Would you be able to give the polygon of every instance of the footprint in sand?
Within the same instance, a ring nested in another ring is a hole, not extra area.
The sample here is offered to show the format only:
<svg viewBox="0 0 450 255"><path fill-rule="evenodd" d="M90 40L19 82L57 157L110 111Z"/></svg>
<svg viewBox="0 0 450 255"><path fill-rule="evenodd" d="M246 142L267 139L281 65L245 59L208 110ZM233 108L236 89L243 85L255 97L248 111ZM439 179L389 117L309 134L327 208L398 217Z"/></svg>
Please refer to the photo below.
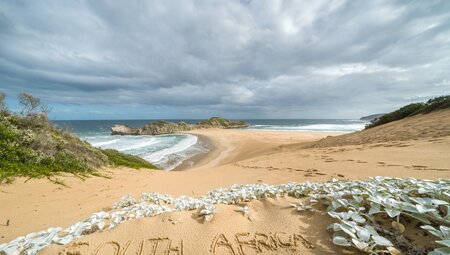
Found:
<svg viewBox="0 0 450 255"><path fill-rule="evenodd" d="M336 173L331 176L334 178L345 178L345 175Z"/></svg>
<svg viewBox="0 0 450 255"><path fill-rule="evenodd" d="M428 168L427 170L442 171L450 171L450 169L442 168Z"/></svg>
<svg viewBox="0 0 450 255"><path fill-rule="evenodd" d="M324 173L322 173L318 171L319 170L312 168L308 168L310 169L306 170L306 174L303 175L306 177L314 177L322 175L327 175Z"/></svg>

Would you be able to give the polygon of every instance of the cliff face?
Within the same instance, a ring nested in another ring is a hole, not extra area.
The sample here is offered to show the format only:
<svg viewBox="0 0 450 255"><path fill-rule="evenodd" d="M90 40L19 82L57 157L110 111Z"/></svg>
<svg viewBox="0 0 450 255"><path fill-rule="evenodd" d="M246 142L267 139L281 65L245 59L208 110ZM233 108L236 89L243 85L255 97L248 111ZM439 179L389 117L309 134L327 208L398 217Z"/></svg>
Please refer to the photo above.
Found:
<svg viewBox="0 0 450 255"><path fill-rule="evenodd" d="M188 124L184 122L175 123L166 121L157 121L151 122L147 124L140 128L134 128L119 124L115 125L111 128L111 135L155 135L168 134L192 130L195 129L218 128L241 128L249 126L248 122L240 121L235 121L221 118L217 117L214 117L207 120L201 121L196 124Z"/></svg>

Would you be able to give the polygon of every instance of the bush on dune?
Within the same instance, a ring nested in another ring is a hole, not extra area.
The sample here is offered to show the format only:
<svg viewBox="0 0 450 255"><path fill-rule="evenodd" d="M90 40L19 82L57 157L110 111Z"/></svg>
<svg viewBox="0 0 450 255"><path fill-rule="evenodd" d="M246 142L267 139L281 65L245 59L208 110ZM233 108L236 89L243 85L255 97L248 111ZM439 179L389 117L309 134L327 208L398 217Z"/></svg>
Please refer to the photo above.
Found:
<svg viewBox="0 0 450 255"><path fill-rule="evenodd" d="M105 166L123 166L135 168L147 168L154 169L156 167L142 159L129 155L118 152L113 152L93 147L88 143L79 139L75 135L57 128L48 119L46 113L36 110L41 107L41 110L49 109L42 105L38 99L28 94L21 103L24 106L20 114L15 114L8 111L4 102L4 94L0 92L0 182L10 182L16 176L35 178L49 177L62 172L71 173L75 175L82 176L94 173L97 168Z"/></svg>
<svg viewBox="0 0 450 255"><path fill-rule="evenodd" d="M121 153L119 151L111 149L105 149L101 152L106 155L111 163L116 166L123 166L137 169L142 168L156 168L152 164L145 160L136 156L127 154Z"/></svg>
<svg viewBox="0 0 450 255"><path fill-rule="evenodd" d="M424 107L426 105L423 103L411 103L413 104L406 105L395 111L384 115L371 121L371 123L365 128L370 128L398 120L411 116L418 114Z"/></svg>
<svg viewBox="0 0 450 255"><path fill-rule="evenodd" d="M437 97L429 100L425 103L412 103L402 107L397 110L390 113L385 114L378 118L372 120L370 124L366 125L366 128L371 128L408 117L420 114L424 114L439 110L446 109L450 109L450 96L440 96L442 97Z"/></svg>
<svg viewBox="0 0 450 255"><path fill-rule="evenodd" d="M425 108L423 111L424 113L428 113L433 111L442 109L446 109L450 108L450 95L448 96L443 96L434 98L427 101Z"/></svg>

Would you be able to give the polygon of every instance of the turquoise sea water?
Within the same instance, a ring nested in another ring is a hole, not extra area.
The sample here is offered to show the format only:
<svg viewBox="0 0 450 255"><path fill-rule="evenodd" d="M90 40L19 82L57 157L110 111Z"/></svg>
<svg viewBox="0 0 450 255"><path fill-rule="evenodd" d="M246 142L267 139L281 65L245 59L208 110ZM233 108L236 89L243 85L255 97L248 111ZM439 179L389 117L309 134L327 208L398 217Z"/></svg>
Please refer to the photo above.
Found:
<svg viewBox="0 0 450 255"><path fill-rule="evenodd" d="M205 153L209 150L208 145L200 142L196 136L187 134L176 134L152 136L114 136L110 135L110 130L113 125L118 124L124 124L133 127L140 127L152 120L74 120L72 121L54 121L57 126L66 128L73 132L79 137L97 147L115 149L123 152L141 157L155 164L164 169L169 170L173 169L187 159L193 156L201 153ZM272 120L268 119L264 120L259 119L257 120L245 120L252 124L247 129L274 131L300 131L315 132L319 131L324 132L348 132L357 131L363 129L366 122L357 120L305 119L282 119ZM189 123L196 123L200 120L168 120L174 122L183 121Z"/></svg>

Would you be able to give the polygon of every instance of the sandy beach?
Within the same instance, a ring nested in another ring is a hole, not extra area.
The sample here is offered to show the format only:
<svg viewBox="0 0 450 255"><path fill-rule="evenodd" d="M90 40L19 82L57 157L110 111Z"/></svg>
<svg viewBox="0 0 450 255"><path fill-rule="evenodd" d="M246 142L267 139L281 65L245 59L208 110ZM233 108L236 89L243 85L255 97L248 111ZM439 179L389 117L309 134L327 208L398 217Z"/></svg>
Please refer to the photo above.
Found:
<svg viewBox="0 0 450 255"><path fill-rule="evenodd" d="M191 167L184 166L183 171L173 171L118 169L102 169L106 177L91 177L83 180L72 176L59 176L66 186L54 184L45 179L17 179L13 184L0 186L0 243L8 242L19 236L54 226L66 227L78 221L89 217L93 212L110 210L113 203L128 194L137 198L144 192L157 192L174 196L185 195L195 197L204 195L212 189L240 184L262 183L273 184L310 181L314 182L327 181L333 179L363 179L374 176L410 177L431 179L450 178L450 136L445 133L450 122L440 122L444 131L437 128L413 139L383 139L379 136L371 142L347 142L360 134L344 135L345 141L338 145L324 146L325 142L341 134L324 132L285 132L212 129L189 132L207 139L211 144L212 150L191 163ZM188 254L254 254L263 252L267 254L292 253L299 254L331 254L353 252L333 245L325 227L333 221L323 213L296 214L288 208L292 198L267 199L247 203L254 215L253 222L235 211L237 206L219 205L221 212L212 222L202 222L195 217L196 211L170 213L155 217L133 220L116 228L89 235L67 246L52 245L44 250L41 254L55 254L63 250L67 254L113 254L114 249L120 254L145 254L150 251L154 254ZM414 127L406 120L396 125L397 132L417 131L421 125ZM448 111L439 115L440 119L450 116Z"/></svg>
<svg viewBox="0 0 450 255"><path fill-rule="evenodd" d="M450 255L450 0L416 1L279 0L275 1L95 1L28 0L0 2L0 255L244 255L287 254Z"/></svg>

